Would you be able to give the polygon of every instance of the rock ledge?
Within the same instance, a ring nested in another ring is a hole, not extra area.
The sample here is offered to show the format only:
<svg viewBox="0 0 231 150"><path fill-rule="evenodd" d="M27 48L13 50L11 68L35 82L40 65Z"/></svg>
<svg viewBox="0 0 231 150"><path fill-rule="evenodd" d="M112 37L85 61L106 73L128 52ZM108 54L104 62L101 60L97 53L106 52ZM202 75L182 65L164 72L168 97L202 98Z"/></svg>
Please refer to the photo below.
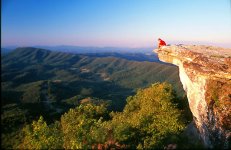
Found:
<svg viewBox="0 0 231 150"><path fill-rule="evenodd" d="M211 148L230 148L231 128L231 49L225 48L216 47L200 45L174 45L170 46L164 46L159 49L154 50L158 55L159 59L164 62L170 63L178 66L180 79L184 89L186 91L189 103L190 109L193 115L195 124L196 124L199 133L206 147Z"/></svg>

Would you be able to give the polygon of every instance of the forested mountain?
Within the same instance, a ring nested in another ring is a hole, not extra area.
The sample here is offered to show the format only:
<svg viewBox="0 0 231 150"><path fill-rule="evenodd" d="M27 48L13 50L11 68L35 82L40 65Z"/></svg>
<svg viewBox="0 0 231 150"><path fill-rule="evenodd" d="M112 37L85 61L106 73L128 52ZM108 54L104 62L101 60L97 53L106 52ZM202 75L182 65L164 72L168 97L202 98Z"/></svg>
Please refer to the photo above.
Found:
<svg viewBox="0 0 231 150"><path fill-rule="evenodd" d="M67 45L49 46L43 46L37 45L39 46L32 46L34 47L44 49L48 49L53 51L66 52L79 54L94 53L116 53L114 52L123 53L150 53L153 48L151 47L142 47L138 48L120 47L93 47L75 46Z"/></svg>
<svg viewBox="0 0 231 150"><path fill-rule="evenodd" d="M88 95L105 99L116 100L125 98L137 89L150 85L150 84L158 81L162 82L167 81L174 84L178 92L182 92L181 85L179 81L177 67L151 62L144 62L130 61L123 59L112 57L98 57L65 53L59 52L52 52L44 49L28 48L19 48L2 58L2 92L14 91L26 93L28 89L38 86L37 90L41 90L43 83L44 87L51 88L50 86L55 86L52 90L57 89L62 90L62 97L58 96L61 100L80 94L81 91L90 92ZM24 96L19 100L22 102L35 102L32 99L28 100ZM4 100L4 104L10 102ZM46 86L47 83L49 87ZM58 93L54 91L55 94Z"/></svg>
<svg viewBox="0 0 231 150"><path fill-rule="evenodd" d="M2 56L1 63L2 78L1 85L2 113L1 111L3 130L3 141L5 141L4 147L12 147L15 143L21 134L21 128L23 124L28 123L42 115L48 123L53 121L59 119L62 114L70 109L80 105L84 103L89 102L98 104L107 102L108 106L108 111L122 111L126 103L126 98L135 94L138 89L147 87L156 82L162 82L166 81L173 84L178 96L182 96L183 93L182 86L179 80L177 67L160 63L144 61L131 61L131 59L125 59L103 55L98 56L93 54L75 54L60 52L55 52L37 48L28 47L24 48L18 48L6 55ZM9 139L15 139L13 143L9 143Z"/></svg>
<svg viewBox="0 0 231 150"><path fill-rule="evenodd" d="M124 47L90 47L72 46L65 45L55 46L43 46L37 45L39 46L31 46L34 47L42 49L49 49L50 51L63 52L77 54L88 54L99 55L103 54L103 55L107 54L112 55L118 54L119 56L122 52L123 55L129 55L138 54L143 56L148 54L149 55L153 55L152 51L153 47L134 48ZM12 51L18 47L16 46L7 46L1 48L1 52L2 54L6 54Z"/></svg>

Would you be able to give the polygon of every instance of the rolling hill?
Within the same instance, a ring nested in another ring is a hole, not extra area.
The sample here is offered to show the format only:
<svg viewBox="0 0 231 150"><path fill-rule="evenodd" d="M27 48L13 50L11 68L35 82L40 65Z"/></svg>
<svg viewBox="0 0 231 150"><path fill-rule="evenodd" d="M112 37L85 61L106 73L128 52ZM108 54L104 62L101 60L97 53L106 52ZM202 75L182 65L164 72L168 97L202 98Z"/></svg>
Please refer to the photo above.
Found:
<svg viewBox="0 0 231 150"><path fill-rule="evenodd" d="M143 61L145 60L133 61L139 57L137 53L132 60L130 55L119 54L114 56L103 54L77 54L51 51L38 48L26 47L24 48L18 48L11 52L2 56L1 63L2 72L1 75L1 97L2 109L1 114L4 138L2 139L11 147L13 143L6 142L10 139L15 139L9 141L16 141L21 131L22 125L31 121L37 118L41 115L49 122L56 120L65 112L74 107L87 102L93 102L98 103L105 102L109 104L109 111L122 111L126 103L126 98L135 94L138 89L147 87L156 82L168 82L173 84L179 97L184 93L178 75L178 70L175 66L153 62Z"/></svg>
<svg viewBox="0 0 231 150"><path fill-rule="evenodd" d="M124 103L124 99L129 95L135 92L139 88L146 87L152 83L157 82L162 82L166 81L170 83L174 83L176 91L181 94L183 90L179 81L177 67L164 64L160 64L155 62L139 61L130 61L126 59L116 58L118 57L102 56L98 57L94 55L87 55L73 54L61 52L54 52L44 49L25 47L27 48L18 48L12 52L2 57L2 93L5 97L6 93L15 92L16 98L10 98L4 97L7 101L3 99L3 103L17 102L28 103L38 101L30 99L30 96L24 96L32 87L38 90L33 91L38 94L41 90L43 84L48 84L61 91L62 96L56 91L53 92L56 98L54 101L59 102L77 95L82 95L80 91L91 91L84 95L87 96L92 96L104 99L112 100L113 102L118 101L115 103ZM37 84L37 88L33 87ZM122 109L122 104L120 106Z"/></svg>

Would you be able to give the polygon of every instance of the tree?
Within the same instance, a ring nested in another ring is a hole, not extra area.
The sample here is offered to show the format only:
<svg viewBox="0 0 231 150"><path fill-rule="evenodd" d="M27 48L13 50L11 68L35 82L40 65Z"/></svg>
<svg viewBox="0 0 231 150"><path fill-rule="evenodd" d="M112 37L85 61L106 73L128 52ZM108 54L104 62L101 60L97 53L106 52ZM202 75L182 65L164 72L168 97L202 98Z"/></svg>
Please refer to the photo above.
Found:
<svg viewBox="0 0 231 150"><path fill-rule="evenodd" d="M131 97L127 97L127 104L124 109L122 113L116 113L112 114L113 118L112 123L112 128L114 128L114 137L122 143L128 143L131 147L148 148L163 148L162 146L170 141L173 142L177 142L178 138L175 138L185 127L180 110L178 110L173 102L176 98L175 94L171 85L167 83L154 83L151 87L144 89L138 90L137 94Z"/></svg>
<svg viewBox="0 0 231 150"><path fill-rule="evenodd" d="M61 149L63 144L63 141L62 134L60 131L60 124L61 123L57 122L49 126L47 124L44 120L42 116L41 116L38 121L33 121L32 125L28 125L23 129L25 136L23 141L18 148L23 149Z"/></svg>
<svg viewBox="0 0 231 150"><path fill-rule="evenodd" d="M102 125L103 117L107 110L105 106L103 105L96 105L89 103L88 104L79 106L74 109L71 109L61 117L62 133L63 131L64 137L64 148L67 149L81 149L85 148L89 149L90 148L94 145L100 143L104 143L106 136L106 134L104 134L104 129Z"/></svg>
<svg viewBox="0 0 231 150"><path fill-rule="evenodd" d="M30 125L24 128L25 136L20 148L39 149L55 149L59 148L70 149L92 149L96 148L100 149L105 148L105 149L112 148L142 148L147 149L160 148L164 148L165 145L179 142L179 135L185 127L185 123L183 119L180 111L175 103L176 99L175 93L171 85L167 83L156 83L147 88L138 90L136 95L128 97L126 106L122 112L111 113L111 120L105 120L108 119L107 103L84 103L62 115L60 124L59 122L49 125L48 126L41 116L38 121L35 121Z"/></svg>

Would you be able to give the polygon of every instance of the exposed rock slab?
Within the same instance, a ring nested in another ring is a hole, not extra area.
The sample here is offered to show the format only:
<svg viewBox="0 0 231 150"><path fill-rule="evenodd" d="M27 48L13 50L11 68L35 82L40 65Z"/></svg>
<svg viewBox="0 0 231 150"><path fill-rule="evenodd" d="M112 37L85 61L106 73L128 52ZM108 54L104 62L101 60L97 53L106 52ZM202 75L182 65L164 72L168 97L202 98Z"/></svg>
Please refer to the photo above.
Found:
<svg viewBox="0 0 231 150"><path fill-rule="evenodd" d="M164 62L171 63L179 67L179 73L180 79L187 94L188 99L190 108L194 118L195 123L202 139L206 147L213 148L230 148L231 128L231 49L225 48L206 46L184 45L173 45L171 46L164 46L159 49L154 50L158 55L159 59Z"/></svg>

